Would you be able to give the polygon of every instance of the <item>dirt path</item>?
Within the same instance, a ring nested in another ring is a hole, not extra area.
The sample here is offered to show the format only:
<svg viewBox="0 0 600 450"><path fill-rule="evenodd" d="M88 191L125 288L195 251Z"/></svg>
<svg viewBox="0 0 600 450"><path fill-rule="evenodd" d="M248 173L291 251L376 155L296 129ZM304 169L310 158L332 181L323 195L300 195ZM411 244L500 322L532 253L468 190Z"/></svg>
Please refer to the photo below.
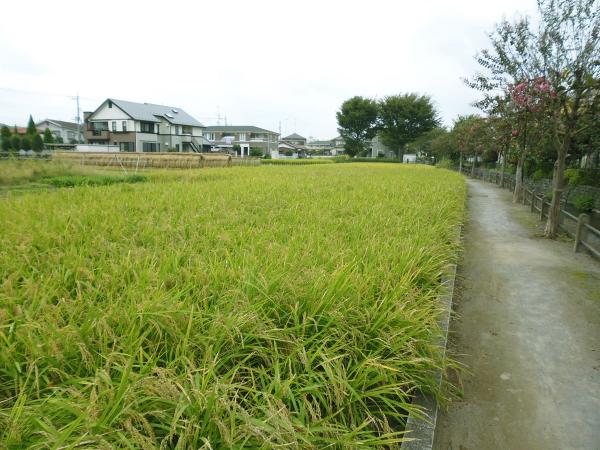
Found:
<svg viewBox="0 0 600 450"><path fill-rule="evenodd" d="M510 204L510 193L487 183L469 179L469 220L465 229L465 256L459 276L462 294L457 302L450 347L459 360L470 368L471 373L463 376L464 396L439 415L434 448L439 450L526 449L600 449L600 263L583 254L574 254L570 243L546 240L539 237L538 219L525 206Z"/></svg>

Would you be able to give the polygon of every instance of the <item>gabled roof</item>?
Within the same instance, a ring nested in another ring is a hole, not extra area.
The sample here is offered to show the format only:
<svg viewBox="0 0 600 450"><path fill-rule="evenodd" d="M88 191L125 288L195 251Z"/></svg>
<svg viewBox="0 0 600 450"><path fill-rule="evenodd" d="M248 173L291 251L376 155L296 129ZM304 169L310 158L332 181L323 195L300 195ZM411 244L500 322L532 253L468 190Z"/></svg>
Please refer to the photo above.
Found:
<svg viewBox="0 0 600 450"><path fill-rule="evenodd" d="M146 103L139 103L109 98L103 104L110 101L133 119L135 120L153 122L159 122L160 118L164 119L173 124L178 125L194 126L201 127L205 126L180 108L169 106ZM92 115L99 109L99 107Z"/></svg>
<svg viewBox="0 0 600 450"><path fill-rule="evenodd" d="M284 140L305 140L307 139L303 137L296 133L294 133L290 135L283 138L281 139Z"/></svg>
<svg viewBox="0 0 600 450"><path fill-rule="evenodd" d="M288 142L281 140L278 146L278 148L287 148L291 149L298 150L302 151L307 150L305 147Z"/></svg>
<svg viewBox="0 0 600 450"><path fill-rule="evenodd" d="M333 142L329 140L325 141L316 141L308 142L307 145L311 145L315 146L316 145L329 146L333 145Z"/></svg>
<svg viewBox="0 0 600 450"><path fill-rule="evenodd" d="M70 129L75 131L78 130L78 125L77 123L58 120L52 119L48 119L48 118L38 123L37 122L36 127L40 127L43 123L48 122L53 123L58 126L64 128Z"/></svg>
<svg viewBox="0 0 600 450"><path fill-rule="evenodd" d="M210 132L245 132L266 133L270 133L277 134L277 133L261 128L254 126L243 125L233 126L222 126L219 125L215 126L207 126L205 131Z"/></svg>

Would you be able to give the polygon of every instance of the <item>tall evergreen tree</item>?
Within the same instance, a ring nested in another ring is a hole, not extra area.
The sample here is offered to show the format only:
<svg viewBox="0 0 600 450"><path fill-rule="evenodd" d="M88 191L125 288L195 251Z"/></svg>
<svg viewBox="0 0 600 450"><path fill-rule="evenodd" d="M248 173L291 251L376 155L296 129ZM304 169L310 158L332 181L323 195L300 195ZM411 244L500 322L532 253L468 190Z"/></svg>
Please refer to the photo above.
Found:
<svg viewBox="0 0 600 450"><path fill-rule="evenodd" d="M27 127L26 134L32 137L37 134L38 134L38 131L35 125L35 123L31 115L30 114Z"/></svg>

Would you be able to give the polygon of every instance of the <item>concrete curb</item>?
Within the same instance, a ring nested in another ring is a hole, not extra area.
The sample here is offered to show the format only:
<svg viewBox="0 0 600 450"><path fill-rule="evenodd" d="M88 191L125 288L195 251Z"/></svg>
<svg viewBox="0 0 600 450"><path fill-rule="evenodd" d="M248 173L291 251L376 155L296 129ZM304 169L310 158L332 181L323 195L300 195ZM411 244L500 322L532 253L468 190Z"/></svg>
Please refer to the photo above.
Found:
<svg viewBox="0 0 600 450"><path fill-rule="evenodd" d="M427 419L420 418L411 413L407 421L405 436L412 440L403 442L401 449L406 450L432 450L438 410L438 405L436 401L433 397L418 393L413 400L414 404L420 407ZM439 324L442 330L442 335L439 342L443 355L445 356L447 345L449 324L450 320L457 268L456 264L450 264L443 275L442 280L443 290L439 297L445 311L440 318ZM438 385L441 385L442 373L440 370L436 375Z"/></svg>

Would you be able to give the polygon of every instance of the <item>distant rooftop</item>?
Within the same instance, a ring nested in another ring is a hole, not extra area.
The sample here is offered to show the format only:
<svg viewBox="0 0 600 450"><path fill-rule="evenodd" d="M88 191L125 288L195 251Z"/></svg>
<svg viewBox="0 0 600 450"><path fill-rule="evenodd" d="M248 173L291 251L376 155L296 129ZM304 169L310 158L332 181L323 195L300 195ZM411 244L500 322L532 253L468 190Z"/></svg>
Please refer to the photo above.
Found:
<svg viewBox="0 0 600 450"><path fill-rule="evenodd" d="M283 138L281 139L284 140L305 140L307 139L303 137L296 133L294 133L290 135Z"/></svg>
<svg viewBox="0 0 600 450"><path fill-rule="evenodd" d="M218 125L216 126L207 126L205 131L210 132L243 132L266 133L271 133L276 134L278 133L254 126L246 125L226 125L224 126Z"/></svg>
<svg viewBox="0 0 600 450"><path fill-rule="evenodd" d="M46 122L50 122L55 124L61 127L70 129L74 130L78 130L78 125L77 123L58 120L54 119L50 119L46 118L46 119L37 123L36 122L36 127L39 127Z"/></svg>

